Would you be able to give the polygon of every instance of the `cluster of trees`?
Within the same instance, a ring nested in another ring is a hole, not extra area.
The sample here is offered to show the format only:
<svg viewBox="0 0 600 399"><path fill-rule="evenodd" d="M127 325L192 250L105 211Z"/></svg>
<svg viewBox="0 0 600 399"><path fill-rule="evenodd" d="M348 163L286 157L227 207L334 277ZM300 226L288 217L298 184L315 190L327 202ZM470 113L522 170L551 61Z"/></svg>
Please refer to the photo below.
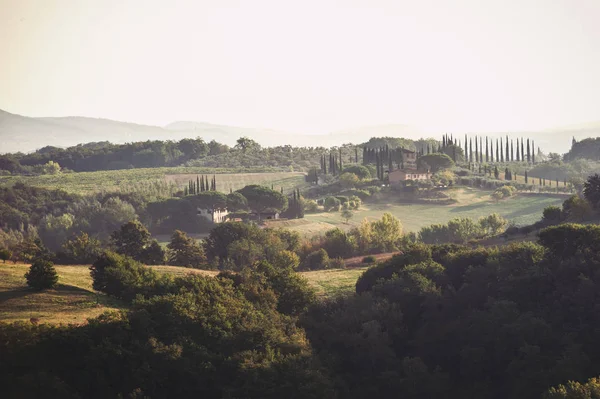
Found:
<svg viewBox="0 0 600 399"><path fill-rule="evenodd" d="M473 240L496 236L504 232L508 225L508 221L497 214L491 214L476 221L468 217L451 219L447 224L436 224L424 227L419 232L418 237L419 241L429 244L439 244L448 243L463 244Z"/></svg>
<svg viewBox="0 0 600 399"><path fill-rule="evenodd" d="M122 144L112 144L108 142L101 142L82 144L64 149L50 146L44 147L34 153L28 154L17 153L0 156L0 170L5 170L13 174L26 173L40 173L45 171L36 171L35 166L46 165L51 162L69 170L78 172L87 171L174 166L180 165L190 160L213 156L230 151L228 146L213 141L207 143L199 138L194 139L185 139L178 141L151 141Z"/></svg>
<svg viewBox="0 0 600 399"><path fill-rule="evenodd" d="M184 187L183 194L185 196L198 194L207 191L217 191L216 178L214 174L209 184L208 177L204 175L196 177L196 181L192 180L188 180L188 185Z"/></svg>
<svg viewBox="0 0 600 399"><path fill-rule="evenodd" d="M102 252L90 268L94 288L129 304L129 311L104 315L84 325L60 326L0 323L0 384L6 397L130 397L361 398L367 397L450 398L595 398L598 390L597 372L600 360L596 331L600 328L599 308L600 226L563 224L541 231L538 243L520 243L503 247L473 248L455 244L435 245L406 242L399 244L400 254L370 268L357 281L355 294L318 302L307 281L293 270L301 265L293 250L297 238L284 231L263 230L237 222L218 226L207 242L207 257L236 260L235 273L226 270L215 277L196 275L177 277L160 274L127 256L113 252ZM379 226L362 226L383 238L400 230L390 217ZM311 252L302 267L334 262L323 248ZM330 233L342 246L347 238L340 230ZM262 245L258 258L250 258L251 245Z"/></svg>
<svg viewBox="0 0 600 399"><path fill-rule="evenodd" d="M342 397L352 398L401 396L414 398L433 397L458 398L470 397L485 398L523 397L568 398L592 398L598 383L594 379L587 386L571 383L560 387L569 380L584 381L597 374L600 356L595 344L598 300L594 286L600 283L596 271L600 261L597 247L600 226L561 225L542 231L539 244L526 243L497 248L472 249L455 245L429 246L418 244L405 248L402 254L366 271L356 284L356 296L320 304L312 309L303 319L303 324L318 356L339 379L337 387Z"/></svg>

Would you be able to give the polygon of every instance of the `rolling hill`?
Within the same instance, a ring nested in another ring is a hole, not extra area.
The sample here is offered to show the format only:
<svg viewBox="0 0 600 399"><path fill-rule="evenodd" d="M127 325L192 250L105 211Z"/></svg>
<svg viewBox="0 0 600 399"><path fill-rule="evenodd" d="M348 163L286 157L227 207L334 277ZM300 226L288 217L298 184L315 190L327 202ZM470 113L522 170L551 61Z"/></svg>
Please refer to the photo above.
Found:
<svg viewBox="0 0 600 399"><path fill-rule="evenodd" d="M288 145L297 146L320 146L329 147L349 143L362 143L373 137L389 136L413 139L442 136L440 134L425 133L417 127L400 124L393 124L366 126L342 130L326 134L297 134L269 129L238 127L191 121L177 121L163 127L137 124L104 119L84 117L27 117L0 110L0 153L21 152L31 152L48 145L59 147L66 147L90 142L107 141L118 143L152 140L176 140L199 137L207 141L213 140L233 146L239 137L248 136L264 146ZM530 137L546 152L565 153L570 147L572 137L581 138L600 136L600 122L595 122L533 132L502 132L485 134L491 137L499 137L508 134L512 137ZM471 131L470 136L477 134ZM460 137L461 133L454 133Z"/></svg>

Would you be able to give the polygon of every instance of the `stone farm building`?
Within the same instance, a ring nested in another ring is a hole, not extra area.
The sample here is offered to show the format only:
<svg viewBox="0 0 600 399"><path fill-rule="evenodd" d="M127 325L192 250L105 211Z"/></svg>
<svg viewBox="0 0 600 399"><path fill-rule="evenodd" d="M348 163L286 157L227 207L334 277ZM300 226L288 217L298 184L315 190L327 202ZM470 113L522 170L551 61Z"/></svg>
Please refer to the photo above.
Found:
<svg viewBox="0 0 600 399"><path fill-rule="evenodd" d="M389 185L394 186L398 185L402 182L409 180L429 180L432 174L427 171L414 169L397 169L392 171L388 173L389 181Z"/></svg>
<svg viewBox="0 0 600 399"><path fill-rule="evenodd" d="M421 170L417 169L417 153L402 148L402 155L403 163L399 169L388 171L389 182L390 186L396 186L405 181L410 180L429 180L432 174L427 170Z"/></svg>
<svg viewBox="0 0 600 399"><path fill-rule="evenodd" d="M227 221L227 216L229 212L227 210L213 209L205 209L197 208L197 214L202 217L214 223L221 223Z"/></svg>

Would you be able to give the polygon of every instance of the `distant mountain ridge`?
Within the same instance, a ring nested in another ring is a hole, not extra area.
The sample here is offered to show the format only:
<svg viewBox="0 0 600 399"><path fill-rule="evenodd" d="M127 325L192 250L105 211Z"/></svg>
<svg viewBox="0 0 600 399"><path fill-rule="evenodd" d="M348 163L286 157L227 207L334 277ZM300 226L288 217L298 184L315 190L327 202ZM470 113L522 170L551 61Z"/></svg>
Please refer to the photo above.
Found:
<svg viewBox="0 0 600 399"><path fill-rule="evenodd" d="M79 117L30 117L14 114L0 110L0 153L23 152L31 152L48 145L59 147L67 147L90 142L107 141L118 143L153 140L177 140L200 137L207 141L214 140L232 146L239 137L247 136L264 146L288 145L297 146L320 146L329 147L349 143L357 144L368 141L372 137L390 136L411 139L434 137L441 137L442 133L436 134L426 133L414 126L399 124L384 124L346 129L326 134L296 134L270 129L238 127L191 121L177 121L162 127L99 118ZM546 152L566 153L570 147L573 136L578 140L588 137L600 136L600 121L532 132L520 132L481 134L482 136L503 137L508 133L511 138L522 137L532 138ZM455 138L464 138L464 133L454 133ZM468 135L473 136L478 133L472 132Z"/></svg>

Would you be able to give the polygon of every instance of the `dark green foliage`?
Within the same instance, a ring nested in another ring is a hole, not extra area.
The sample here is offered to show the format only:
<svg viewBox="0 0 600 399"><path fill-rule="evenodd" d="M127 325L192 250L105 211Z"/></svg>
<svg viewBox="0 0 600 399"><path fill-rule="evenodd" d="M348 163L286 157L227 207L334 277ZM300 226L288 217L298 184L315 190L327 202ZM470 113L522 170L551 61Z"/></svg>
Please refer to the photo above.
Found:
<svg viewBox="0 0 600 399"><path fill-rule="evenodd" d="M342 174L345 173L352 173L356 175L361 179L367 179L371 178L371 175L369 169L364 166L360 165L353 165L347 167L343 169Z"/></svg>
<svg viewBox="0 0 600 399"><path fill-rule="evenodd" d="M432 154L428 155L422 156L418 158L418 164L419 168L423 169L428 170L432 173L452 167L454 163L448 155L444 154Z"/></svg>
<svg viewBox="0 0 600 399"><path fill-rule="evenodd" d="M561 208L556 206L547 206L543 211L543 216L542 221L543 219L544 223L551 224L555 224L560 222L563 218L563 216Z"/></svg>
<svg viewBox="0 0 600 399"><path fill-rule="evenodd" d="M102 249L100 241L84 232L63 243L61 250L57 254L58 261L62 264L91 264L101 253Z"/></svg>
<svg viewBox="0 0 600 399"><path fill-rule="evenodd" d="M151 244L150 234L146 228L139 221L135 220L122 225L120 229L111 234L111 241L117 253L142 261L145 249Z"/></svg>
<svg viewBox="0 0 600 399"><path fill-rule="evenodd" d="M362 263L367 264L375 263L376 262L376 258L372 255L368 255L370 256L366 256L362 259Z"/></svg>
<svg viewBox="0 0 600 399"><path fill-rule="evenodd" d="M158 242L156 240L152 240L149 245L146 246L143 250L141 256L139 260L143 263L149 265L161 265L165 263L165 252Z"/></svg>
<svg viewBox="0 0 600 399"><path fill-rule="evenodd" d="M600 208L600 175L596 174L590 176L584 184L584 188L583 192L586 199L594 208Z"/></svg>
<svg viewBox="0 0 600 399"><path fill-rule="evenodd" d="M5 248L0 248L0 260L2 260L4 264L6 261L11 259L12 255L12 252L9 250Z"/></svg>
<svg viewBox="0 0 600 399"><path fill-rule="evenodd" d="M206 239L204 244L205 254L209 260L223 260L228 258L228 246L234 242L249 237L257 231L257 228L253 226L239 222L229 222L219 224L210 231L210 235Z"/></svg>
<svg viewBox="0 0 600 399"><path fill-rule="evenodd" d="M165 274L161 277L153 270L129 257L108 251L100 255L90 268L93 284L93 288L119 299L131 301L138 295L149 297L157 294L169 288L169 279Z"/></svg>
<svg viewBox="0 0 600 399"><path fill-rule="evenodd" d="M311 253L306 256L302 265L303 269L308 270L314 270L327 269L329 266L329 255L325 249L322 248L318 250Z"/></svg>
<svg viewBox="0 0 600 399"><path fill-rule="evenodd" d="M279 192L260 185L249 185L237 191L237 192L241 194L247 199L249 208L253 211L258 213L269 212L280 212L286 209L288 204L287 198Z"/></svg>
<svg viewBox="0 0 600 399"><path fill-rule="evenodd" d="M196 268L201 266L206 260L203 249L194 239L189 237L183 232L179 230L176 230L171 237L171 242L167 245L168 251L168 263L171 265L191 267Z"/></svg>
<svg viewBox="0 0 600 399"><path fill-rule="evenodd" d="M390 259L366 270L359 278L356 284L356 292L359 294L371 290L379 279L388 279L408 265L427 261L431 259L432 254L429 246L422 244L413 244L404 250L399 254L395 255Z"/></svg>
<svg viewBox="0 0 600 399"><path fill-rule="evenodd" d="M58 284L58 276L52 262L44 259L34 259L29 270L25 275L28 286L36 290L41 290L53 288Z"/></svg>

